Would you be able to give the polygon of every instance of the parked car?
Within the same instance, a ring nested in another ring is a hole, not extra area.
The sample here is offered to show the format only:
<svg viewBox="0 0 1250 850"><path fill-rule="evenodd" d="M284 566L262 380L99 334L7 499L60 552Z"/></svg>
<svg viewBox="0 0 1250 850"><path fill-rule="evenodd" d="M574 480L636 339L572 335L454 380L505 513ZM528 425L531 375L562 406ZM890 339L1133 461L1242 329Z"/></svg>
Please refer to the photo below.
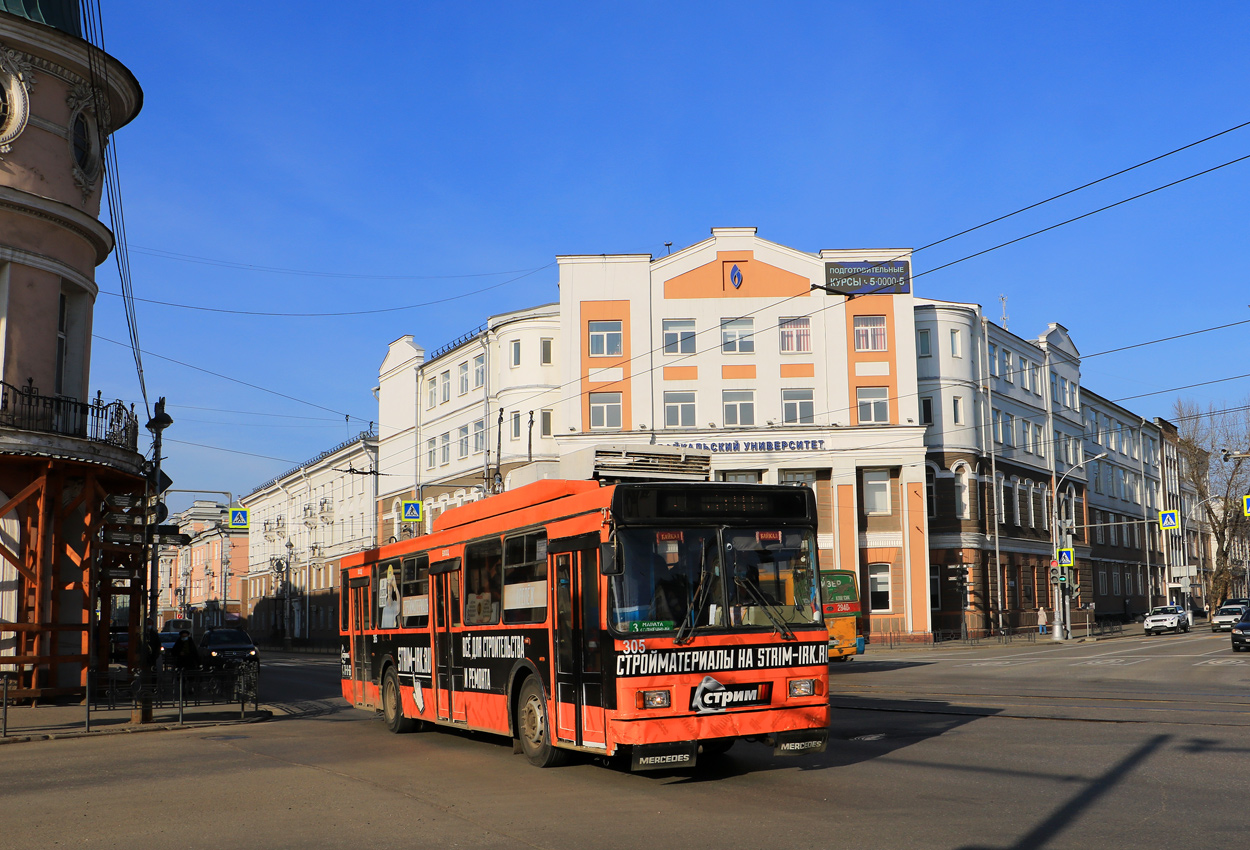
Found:
<svg viewBox="0 0 1250 850"><path fill-rule="evenodd" d="M1233 624L1230 629L1231 635L1231 644L1233 652L1238 652L1250 646L1250 608L1247 611L1240 620Z"/></svg>
<svg viewBox="0 0 1250 850"><path fill-rule="evenodd" d="M163 652L169 653L179 636L179 631L161 631L158 636L161 646Z"/></svg>
<svg viewBox="0 0 1250 850"><path fill-rule="evenodd" d="M1247 609L1243 606L1226 604L1220 608L1217 612L1211 619L1211 630L1214 632L1225 630L1231 631L1233 624L1240 620Z"/></svg>
<svg viewBox="0 0 1250 850"><path fill-rule="evenodd" d="M200 661L206 668L223 667L246 663L259 663L259 655L256 646L248 633L242 629L226 628L213 628L204 633L199 646Z"/></svg>
<svg viewBox="0 0 1250 850"><path fill-rule="evenodd" d="M1161 606L1152 608L1144 623L1144 633L1148 636L1165 631L1190 632L1190 621L1188 616L1179 606Z"/></svg>
<svg viewBox="0 0 1250 850"><path fill-rule="evenodd" d="M110 645L109 658L112 663L127 664L129 657L129 628L125 626L112 626L109 631L110 639Z"/></svg>

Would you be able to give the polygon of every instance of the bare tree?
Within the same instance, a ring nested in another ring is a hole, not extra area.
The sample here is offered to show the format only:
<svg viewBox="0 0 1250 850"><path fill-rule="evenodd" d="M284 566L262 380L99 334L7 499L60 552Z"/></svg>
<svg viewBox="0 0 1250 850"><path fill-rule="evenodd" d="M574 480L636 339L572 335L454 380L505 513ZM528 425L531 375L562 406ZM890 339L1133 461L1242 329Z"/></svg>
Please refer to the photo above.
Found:
<svg viewBox="0 0 1250 850"><path fill-rule="evenodd" d="M1245 516L1242 509L1242 496L1250 492L1250 433L1250 402L1232 408L1210 405L1204 411L1196 403L1179 400L1174 405L1174 421L1178 429L1182 480L1196 491L1199 506L1215 545L1214 567L1206 597L1208 605L1220 604L1229 597L1233 577L1231 559L1236 541L1250 533L1250 517Z"/></svg>

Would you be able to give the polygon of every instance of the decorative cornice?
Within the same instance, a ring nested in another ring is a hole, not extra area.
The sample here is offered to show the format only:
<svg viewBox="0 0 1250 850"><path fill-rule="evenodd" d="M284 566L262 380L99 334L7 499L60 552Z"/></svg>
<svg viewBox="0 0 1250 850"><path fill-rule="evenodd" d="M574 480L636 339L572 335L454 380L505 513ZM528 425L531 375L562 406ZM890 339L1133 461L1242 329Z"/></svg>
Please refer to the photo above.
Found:
<svg viewBox="0 0 1250 850"><path fill-rule="evenodd" d="M114 245L113 236L106 226L93 217L73 207L58 201L9 187L0 185L0 208L50 222L80 237L94 247L96 254L96 265L105 262Z"/></svg>
<svg viewBox="0 0 1250 850"><path fill-rule="evenodd" d="M72 267L57 258L35 253L0 243L0 262L10 262L52 273L79 286L94 300L98 294L98 287L95 281L85 275L79 270Z"/></svg>

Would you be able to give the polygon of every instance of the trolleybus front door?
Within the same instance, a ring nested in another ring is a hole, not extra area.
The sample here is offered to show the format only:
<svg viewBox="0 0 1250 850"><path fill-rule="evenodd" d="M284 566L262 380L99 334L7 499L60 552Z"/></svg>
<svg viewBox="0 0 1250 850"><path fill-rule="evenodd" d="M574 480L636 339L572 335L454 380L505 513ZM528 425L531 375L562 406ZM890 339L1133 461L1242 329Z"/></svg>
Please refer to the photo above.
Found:
<svg viewBox="0 0 1250 850"><path fill-rule="evenodd" d="M557 739L581 746L606 748L602 674L602 632L600 621L598 549L587 549L579 551L555 554L556 633L555 638L555 706Z"/></svg>
<svg viewBox="0 0 1250 850"><path fill-rule="evenodd" d="M350 617L350 631L352 682L352 698L355 705L364 705L364 683L370 679L371 673L365 631L369 626L369 613L370 579L366 577L350 579L348 590Z"/></svg>

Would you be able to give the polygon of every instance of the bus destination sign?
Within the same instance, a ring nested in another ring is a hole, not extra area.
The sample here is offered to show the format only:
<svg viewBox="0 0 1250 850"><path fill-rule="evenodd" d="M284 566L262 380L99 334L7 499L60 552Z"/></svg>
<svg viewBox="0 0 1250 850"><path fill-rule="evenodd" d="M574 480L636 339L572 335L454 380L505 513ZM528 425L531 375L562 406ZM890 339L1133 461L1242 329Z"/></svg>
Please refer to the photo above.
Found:
<svg viewBox="0 0 1250 850"><path fill-rule="evenodd" d="M911 292L910 262L905 260L854 263L840 262L825 262L826 275L825 288L829 291L845 295L888 294L902 294Z"/></svg>

